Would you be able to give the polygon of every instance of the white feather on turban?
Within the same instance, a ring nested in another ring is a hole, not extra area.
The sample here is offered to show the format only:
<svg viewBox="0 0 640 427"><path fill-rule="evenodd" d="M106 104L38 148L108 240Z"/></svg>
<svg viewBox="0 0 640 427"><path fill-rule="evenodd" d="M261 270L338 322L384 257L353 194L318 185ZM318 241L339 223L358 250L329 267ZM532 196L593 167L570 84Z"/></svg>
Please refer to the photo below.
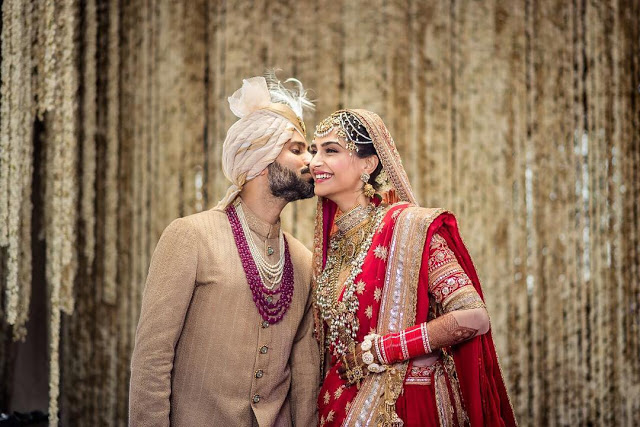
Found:
<svg viewBox="0 0 640 427"><path fill-rule="evenodd" d="M273 103L265 78L260 76L242 80L244 85L228 98L231 111L240 119L229 128L223 145L222 166L225 175L232 183L223 199L217 204L216 209L225 209L237 196L246 182L254 178L278 157L285 143L290 140L295 129L305 136L304 124L299 116L287 105L280 103Z"/></svg>

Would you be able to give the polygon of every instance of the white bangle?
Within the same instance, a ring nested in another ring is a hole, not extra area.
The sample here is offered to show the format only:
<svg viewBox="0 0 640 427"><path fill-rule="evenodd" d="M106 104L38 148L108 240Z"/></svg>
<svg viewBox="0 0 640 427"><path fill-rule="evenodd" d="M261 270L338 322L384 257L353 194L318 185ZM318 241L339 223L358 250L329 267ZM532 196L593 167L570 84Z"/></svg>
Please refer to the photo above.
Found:
<svg viewBox="0 0 640 427"><path fill-rule="evenodd" d="M365 336L363 341L360 345L362 352L362 359L363 363L367 366L368 371L374 373L380 373L386 371L386 366L374 363L375 359L371 351L375 344L375 350L379 361L382 361L378 347L378 338L381 338L381 336L376 334L370 334Z"/></svg>
<svg viewBox="0 0 640 427"><path fill-rule="evenodd" d="M389 364L386 358L383 349L384 351L383 343L383 339L384 338L380 337L374 341L376 354L377 354L378 360L382 362L383 364L387 365Z"/></svg>

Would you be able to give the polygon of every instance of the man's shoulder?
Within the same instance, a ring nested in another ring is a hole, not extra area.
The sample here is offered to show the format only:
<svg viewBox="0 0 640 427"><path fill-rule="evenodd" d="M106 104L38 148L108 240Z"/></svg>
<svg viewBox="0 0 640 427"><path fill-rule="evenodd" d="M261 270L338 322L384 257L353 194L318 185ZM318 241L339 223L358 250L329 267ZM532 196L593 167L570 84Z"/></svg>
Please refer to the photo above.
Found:
<svg viewBox="0 0 640 427"><path fill-rule="evenodd" d="M311 255L311 251L301 242L291 234L287 232L284 232L291 254L297 257L308 259L310 263Z"/></svg>
<svg viewBox="0 0 640 427"><path fill-rule="evenodd" d="M175 219L171 223L167 225L162 234L163 237L184 235L188 236L195 241L205 240L209 237L214 236L220 236L220 232L226 227L228 230L229 226L227 217L224 211L211 209L206 211L199 212Z"/></svg>
<svg viewBox="0 0 640 427"><path fill-rule="evenodd" d="M211 209L188 215L174 221L182 222L191 228L192 230L197 231L223 225L228 225L228 219L226 214L224 211L216 209Z"/></svg>

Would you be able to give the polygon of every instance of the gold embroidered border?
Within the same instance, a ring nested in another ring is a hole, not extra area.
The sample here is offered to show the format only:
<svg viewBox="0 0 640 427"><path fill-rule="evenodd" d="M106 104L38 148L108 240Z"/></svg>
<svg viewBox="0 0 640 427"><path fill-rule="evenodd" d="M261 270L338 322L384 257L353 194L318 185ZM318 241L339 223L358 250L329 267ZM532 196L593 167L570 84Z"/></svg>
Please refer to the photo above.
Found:
<svg viewBox="0 0 640 427"><path fill-rule="evenodd" d="M441 364L436 369L434 376L434 381L435 387L434 391L439 422L440 427L448 427L454 425L454 411L452 403L450 399L446 379L445 370Z"/></svg>
<svg viewBox="0 0 640 427"><path fill-rule="evenodd" d="M470 422L462 401L462 397L454 360L448 353L444 352L443 355L443 364L448 376L451 387L453 399L453 403L457 417L457 426L468 426Z"/></svg>
<svg viewBox="0 0 640 427"><path fill-rule="evenodd" d="M382 335L392 332L398 332L415 324L417 288L421 263L415 261L421 259L428 229L432 222L445 211L441 209L428 209L411 206L405 209L397 218L390 247L382 299L376 330ZM375 425L382 394L385 388L384 375L368 375L361 385L360 389L349 410L343 425L348 426L364 426ZM404 362L393 365L400 374L400 378L404 378L409 362Z"/></svg>
<svg viewBox="0 0 640 427"><path fill-rule="evenodd" d="M406 382L408 384L414 385L427 386L432 385L432 378L437 367L440 362L438 359L433 365L427 366L412 366L407 375Z"/></svg>
<svg viewBox="0 0 640 427"><path fill-rule="evenodd" d="M442 302L443 312L446 313L458 310L465 310L475 308L487 308L475 289L472 285L461 287L448 297Z"/></svg>
<svg viewBox="0 0 640 427"><path fill-rule="evenodd" d="M311 282L312 304L315 336L319 346L320 358L320 363L319 370L321 383L324 379L324 354L323 350L325 340L324 327L316 301L317 297L317 280L322 271L323 226L323 197L318 197L315 228L314 233L314 252L312 255L312 275Z"/></svg>

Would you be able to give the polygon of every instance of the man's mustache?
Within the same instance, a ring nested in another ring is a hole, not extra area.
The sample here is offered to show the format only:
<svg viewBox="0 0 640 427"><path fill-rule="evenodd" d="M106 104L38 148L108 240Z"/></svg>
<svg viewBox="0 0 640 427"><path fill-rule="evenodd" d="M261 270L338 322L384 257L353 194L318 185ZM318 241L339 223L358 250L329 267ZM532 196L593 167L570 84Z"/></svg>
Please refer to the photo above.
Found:
<svg viewBox="0 0 640 427"><path fill-rule="evenodd" d="M310 173L310 169L309 167L305 167L301 169L300 173L303 174Z"/></svg>

